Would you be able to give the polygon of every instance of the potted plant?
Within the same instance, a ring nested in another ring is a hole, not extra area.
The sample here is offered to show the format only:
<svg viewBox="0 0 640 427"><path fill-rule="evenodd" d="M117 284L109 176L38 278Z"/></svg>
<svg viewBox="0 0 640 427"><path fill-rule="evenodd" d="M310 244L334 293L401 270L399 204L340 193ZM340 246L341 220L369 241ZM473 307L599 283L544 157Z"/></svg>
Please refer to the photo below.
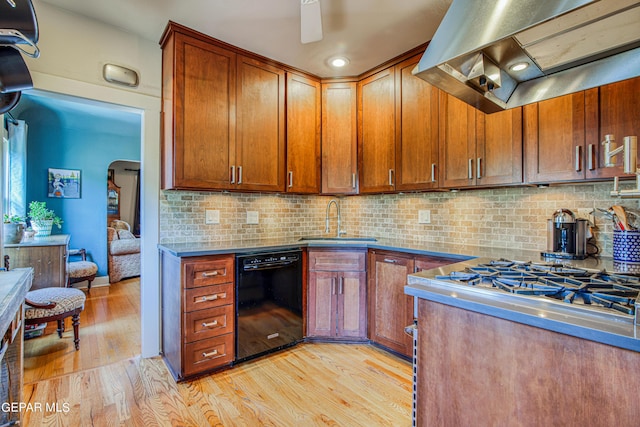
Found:
<svg viewBox="0 0 640 427"><path fill-rule="evenodd" d="M23 237L23 233L25 224L25 219L17 215L12 215L4 214L3 233L4 239L4 243L13 244L20 243Z"/></svg>
<svg viewBox="0 0 640 427"><path fill-rule="evenodd" d="M31 201L29 205L29 209L28 216L30 219L31 226L36 233L34 237L37 238L49 236L53 225L57 225L58 228L61 228L62 221L60 217L57 216L53 210L46 208L46 202Z"/></svg>

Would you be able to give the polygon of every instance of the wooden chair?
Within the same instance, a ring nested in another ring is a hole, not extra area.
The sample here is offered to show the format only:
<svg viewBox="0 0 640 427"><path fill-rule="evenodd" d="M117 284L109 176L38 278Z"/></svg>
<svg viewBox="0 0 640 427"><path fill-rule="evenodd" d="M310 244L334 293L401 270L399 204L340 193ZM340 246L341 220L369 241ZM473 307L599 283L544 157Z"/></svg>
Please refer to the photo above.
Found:
<svg viewBox="0 0 640 427"><path fill-rule="evenodd" d="M53 321L57 321L58 325L57 331L60 339L65 329L64 321L68 317L72 317L72 321L74 333L74 341L75 349L79 351L79 315L83 311L86 298L84 293L80 290L75 288L49 287L28 292L25 299L25 314L24 312L25 325L36 325L47 322Z"/></svg>
<svg viewBox="0 0 640 427"><path fill-rule="evenodd" d="M69 256L81 256L82 260L78 261L68 262L67 267L68 278L67 283L67 287L71 287L71 284L84 281L88 281L88 290L91 290L91 282L95 279L98 269L96 264L86 259L86 250L82 248L80 249L69 250Z"/></svg>

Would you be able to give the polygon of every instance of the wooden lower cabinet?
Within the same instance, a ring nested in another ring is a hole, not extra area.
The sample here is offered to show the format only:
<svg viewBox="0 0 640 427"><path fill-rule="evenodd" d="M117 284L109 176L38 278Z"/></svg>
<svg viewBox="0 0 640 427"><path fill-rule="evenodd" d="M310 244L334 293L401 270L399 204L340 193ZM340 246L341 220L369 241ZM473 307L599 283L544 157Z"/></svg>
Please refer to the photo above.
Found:
<svg viewBox="0 0 640 427"><path fill-rule="evenodd" d="M377 251L370 251L369 286L369 338L374 342L403 355L410 356L412 352L412 337L404 333L404 328L413 322L413 298L404 294L404 287L407 281L407 275L413 273L414 261L411 256L396 253Z"/></svg>
<svg viewBox="0 0 640 427"><path fill-rule="evenodd" d="M4 253L9 256L10 269L29 267L33 268L33 282L30 290L34 290L49 287L65 287L67 283L67 271L68 249L70 235L53 235L46 239L34 239L16 244L6 244L4 247Z"/></svg>
<svg viewBox="0 0 640 427"><path fill-rule="evenodd" d="M418 308L417 426L637 426L640 413L637 404L637 391L640 387L640 377L636 374L640 361L640 353L482 314L419 298Z"/></svg>
<svg viewBox="0 0 640 427"><path fill-rule="evenodd" d="M162 320L162 354L173 376L178 381L214 370L232 363L235 357L234 255L189 257L181 258L165 252L161 252Z"/></svg>
<svg viewBox="0 0 640 427"><path fill-rule="evenodd" d="M371 341L376 343L407 357L412 357L413 345L412 337L404 333L404 328L413 323L414 316L413 305L413 297L404 294L404 287L407 282L407 275L423 270L426 270L457 262L458 260L448 258L427 256L418 256L402 253L370 250L368 289L369 295L369 318L368 335Z"/></svg>
<svg viewBox="0 0 640 427"><path fill-rule="evenodd" d="M361 340L366 339L366 253L362 251L310 250L309 254L307 332L308 337L338 339Z"/></svg>

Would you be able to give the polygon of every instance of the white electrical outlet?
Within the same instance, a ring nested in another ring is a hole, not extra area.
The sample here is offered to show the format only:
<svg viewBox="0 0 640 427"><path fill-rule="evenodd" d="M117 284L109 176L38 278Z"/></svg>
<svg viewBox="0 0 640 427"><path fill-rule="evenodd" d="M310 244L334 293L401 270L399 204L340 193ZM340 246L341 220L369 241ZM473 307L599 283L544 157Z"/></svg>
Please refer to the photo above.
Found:
<svg viewBox="0 0 640 427"><path fill-rule="evenodd" d="M220 222L220 211L218 210L213 210L207 209L205 212L205 224L219 224Z"/></svg>
<svg viewBox="0 0 640 427"><path fill-rule="evenodd" d="M419 210L418 215L418 223L421 224L429 224L431 223L430 210Z"/></svg>
<svg viewBox="0 0 640 427"><path fill-rule="evenodd" d="M259 224L259 215L258 211L247 211L247 224Z"/></svg>

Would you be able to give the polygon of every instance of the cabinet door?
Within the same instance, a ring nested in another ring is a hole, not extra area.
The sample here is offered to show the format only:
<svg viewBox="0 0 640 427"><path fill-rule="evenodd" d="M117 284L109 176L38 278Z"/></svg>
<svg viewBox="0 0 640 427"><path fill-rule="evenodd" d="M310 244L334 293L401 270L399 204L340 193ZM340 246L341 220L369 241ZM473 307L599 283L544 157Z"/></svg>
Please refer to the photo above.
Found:
<svg viewBox="0 0 640 427"><path fill-rule="evenodd" d="M420 190L432 188L436 188L438 184L437 175L438 151L439 90L422 79L413 76L412 70L419 61L420 56L416 56L396 65L396 176L395 189L400 191L407 190Z"/></svg>
<svg viewBox="0 0 640 427"><path fill-rule="evenodd" d="M236 130L236 177L237 189L257 191L284 191L285 163L285 117L284 113L285 75L283 70L257 60L238 55L238 70Z"/></svg>
<svg viewBox="0 0 640 427"><path fill-rule="evenodd" d="M166 45L163 51L163 108L164 118L162 159L163 173L163 188L196 189L227 189L231 187L229 169L235 160L236 55L234 53L179 33L175 33L174 49Z"/></svg>
<svg viewBox="0 0 640 427"><path fill-rule="evenodd" d="M413 319L413 298L404 294L404 287L407 282L407 275L413 273L413 259L390 254L373 254L370 273L369 290L370 294L369 321L369 338L373 341L409 357L412 352L412 338L404 333L404 327L412 323Z"/></svg>
<svg viewBox="0 0 640 427"><path fill-rule="evenodd" d="M582 180L585 175L583 162L585 142L585 92L580 92L524 106L524 140L527 175L527 183L539 183Z"/></svg>
<svg viewBox="0 0 640 427"><path fill-rule="evenodd" d="M362 338L366 338L366 322L367 318L366 309L366 271L359 272L346 272L338 273L338 278L337 293L339 299L337 317L337 335L341 337Z"/></svg>
<svg viewBox="0 0 640 427"><path fill-rule="evenodd" d="M440 96L439 154L440 176L440 186L444 188L459 188L473 186L476 182L476 111L473 107L446 93L441 91Z"/></svg>
<svg viewBox="0 0 640 427"><path fill-rule="evenodd" d="M335 337L336 333L336 309L337 297L336 293L337 281L337 277L335 272L326 272L309 272L308 281L308 290L309 294L308 303L308 313L307 332L309 336Z"/></svg>
<svg viewBox="0 0 640 427"><path fill-rule="evenodd" d="M363 80L358 83L359 144L358 153L358 158L360 181L360 193L385 192L394 191L395 171L395 90L394 68L382 71Z"/></svg>
<svg viewBox="0 0 640 427"><path fill-rule="evenodd" d="M523 182L523 167L522 108L519 107L488 115L477 110L477 140L475 166L476 185L518 184Z"/></svg>
<svg viewBox="0 0 640 427"><path fill-rule="evenodd" d="M286 119L287 127L287 192L302 193L318 193L320 186L320 137L321 115L321 91L320 82L290 73L287 76L287 115Z"/></svg>
<svg viewBox="0 0 640 427"><path fill-rule="evenodd" d="M604 152L601 142L607 134L614 135L618 147L622 146L624 136L638 135L640 129L640 77L619 82L586 91L586 120L587 158L586 173L588 178L609 178L615 176L624 176L623 169L623 156L620 154L616 156L616 167L605 168ZM636 160L640 166L640 151Z"/></svg>
<svg viewBox="0 0 640 427"><path fill-rule="evenodd" d="M358 190L357 183L357 136L356 113L357 109L356 83L328 83L322 85L322 194L356 194Z"/></svg>

